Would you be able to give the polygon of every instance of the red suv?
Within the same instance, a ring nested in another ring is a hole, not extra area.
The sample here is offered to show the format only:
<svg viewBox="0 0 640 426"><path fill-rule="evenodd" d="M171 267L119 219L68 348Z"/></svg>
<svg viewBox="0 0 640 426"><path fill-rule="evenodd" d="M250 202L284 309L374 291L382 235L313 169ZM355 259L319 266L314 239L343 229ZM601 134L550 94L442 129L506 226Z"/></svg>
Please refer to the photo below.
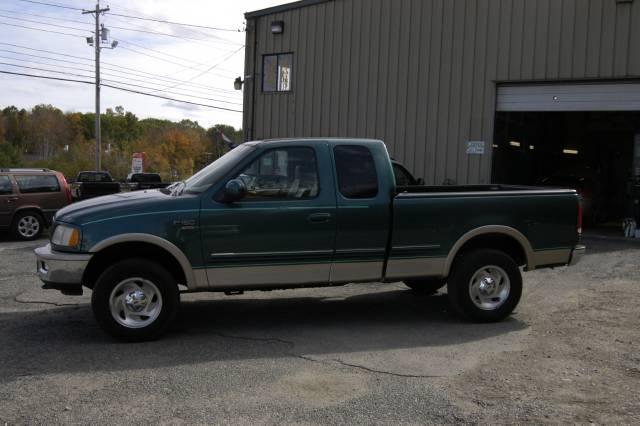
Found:
<svg viewBox="0 0 640 426"><path fill-rule="evenodd" d="M70 190L65 178L61 173L46 169L0 169L0 229L10 229L12 236L20 240L32 240L38 238L44 229L50 225L53 217L57 210L71 203L72 199Z"/></svg>

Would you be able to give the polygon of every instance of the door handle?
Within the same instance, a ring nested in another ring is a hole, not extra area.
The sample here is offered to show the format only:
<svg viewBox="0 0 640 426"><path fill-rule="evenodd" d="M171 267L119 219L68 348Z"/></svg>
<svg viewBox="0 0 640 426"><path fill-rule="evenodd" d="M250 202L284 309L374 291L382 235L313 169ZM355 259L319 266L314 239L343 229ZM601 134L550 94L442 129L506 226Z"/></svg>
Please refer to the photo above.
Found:
<svg viewBox="0 0 640 426"><path fill-rule="evenodd" d="M326 223L330 221L331 215L330 213L316 213L308 216L308 221L312 223Z"/></svg>
<svg viewBox="0 0 640 426"><path fill-rule="evenodd" d="M19 200L19 197L10 197L7 199L7 203L11 203L11 202Z"/></svg>

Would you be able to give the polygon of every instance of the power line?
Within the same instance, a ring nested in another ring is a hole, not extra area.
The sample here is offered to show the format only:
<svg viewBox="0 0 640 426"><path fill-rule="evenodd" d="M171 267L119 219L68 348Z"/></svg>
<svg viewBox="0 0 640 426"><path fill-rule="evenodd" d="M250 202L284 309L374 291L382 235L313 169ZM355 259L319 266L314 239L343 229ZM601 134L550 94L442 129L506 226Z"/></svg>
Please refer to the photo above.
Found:
<svg viewBox="0 0 640 426"><path fill-rule="evenodd" d="M18 0L18 1L30 3L35 4L45 5L47 6L60 8L73 10L82 11L82 9L64 5L53 3L43 2L32 0Z"/></svg>
<svg viewBox="0 0 640 426"><path fill-rule="evenodd" d="M124 74L129 74L142 77L149 76L159 80L163 80L170 83L182 82L189 86L202 88L208 90L231 94L237 94L237 91L197 83L189 82L152 73L142 70L108 62L103 63L109 66L104 68ZM10 46L15 48L44 53L70 58L93 62L93 60L89 58L73 55L43 49L39 49L11 43L0 42L0 45ZM20 55L34 57L56 61L81 65L87 65L74 61L70 61L46 56L34 55L21 52L16 52L8 50L0 49L8 53L12 53ZM132 72L124 72L123 69Z"/></svg>
<svg viewBox="0 0 640 426"><path fill-rule="evenodd" d="M226 39L218 38L211 40L181 36L168 33L148 30L131 28L122 27L110 25L110 28L122 30L127 31L137 32L155 35L159 35L188 41L201 42L205 42L200 44L209 45L212 43L217 43L233 45L240 45L241 43L234 42Z"/></svg>
<svg viewBox="0 0 640 426"><path fill-rule="evenodd" d="M138 16L114 13L112 11L111 15L129 18L134 19L150 21L174 25L206 29L219 31L234 32L242 32L241 30L235 29L224 28L207 26L170 21L154 18L146 18Z"/></svg>
<svg viewBox="0 0 640 426"><path fill-rule="evenodd" d="M244 112L241 110L237 110L205 104L171 98L164 96L152 94L110 85L103 84L103 86L127 92L173 101L216 109L239 113ZM63 81L81 83L93 85L93 82L87 81L63 78L23 73L12 72L3 70L0 70L0 73L19 76L23 76L27 77Z"/></svg>
<svg viewBox="0 0 640 426"><path fill-rule="evenodd" d="M83 21L78 20L68 19L47 15L43 15L24 12L5 9L0 9L1 12L10 13L19 15L23 15L42 18L47 19L61 21L65 22L78 23L88 25L90 25L90 23Z"/></svg>
<svg viewBox="0 0 640 426"><path fill-rule="evenodd" d="M58 71L53 69L47 68L31 67L31 66L1 62L0 65L29 69L77 77L84 77L89 78L90 76L79 74L70 73L66 71ZM244 104L240 103L213 98L200 96L187 93L174 92L166 90L161 90L162 92L175 95L191 97L192 98L208 100L223 104L236 105L242 106ZM101 80L121 85L151 90L155 92L159 90L157 88L126 82L120 80L104 79ZM36 64L52 66L52 64L48 64L34 61L28 61ZM80 69L77 71L89 72L94 71L91 69ZM53 65L62 68L76 69L72 67L63 66L59 65ZM116 77L122 77L120 76L103 72L102 74L108 75ZM16 59L0 56L0 58L14 60ZM131 79L132 80L146 82L141 80Z"/></svg>
<svg viewBox="0 0 640 426"><path fill-rule="evenodd" d="M233 105L243 105L243 104L229 99L225 99L206 97L194 94L194 90L180 89L188 93L173 92L171 91L162 91L166 93L206 100ZM81 71L92 72L93 68L87 69L81 69L74 67L48 63L31 60L24 61L26 62L39 65L52 66L61 68ZM118 80L104 79L104 81L109 81L120 84L152 90L156 90L158 88L139 85ZM161 84L150 82L148 80L144 80L128 77L127 78L131 81L135 81L158 86L161 86ZM104 75L120 78L124 78L120 75L114 74L110 72L101 72ZM6 56L0 55L0 59L6 59L15 61L19 61L19 59ZM87 64L74 63L86 67L90 66ZM45 70L51 72L57 72L54 70ZM203 93L199 92L195 91L195 93ZM15 65L16 67L22 65ZM4 51L2 48L0 51ZM15 66L12 63L11 66Z"/></svg>
<svg viewBox="0 0 640 426"><path fill-rule="evenodd" d="M77 37L81 38L85 38L85 36L80 35L67 33L56 31L30 27L14 24L12 24L4 22L0 22L0 25L4 25L14 27L33 30L51 33L62 35Z"/></svg>
<svg viewBox="0 0 640 426"><path fill-rule="evenodd" d="M245 47L241 46L240 48L233 52L221 61L215 64L191 78L186 81L190 82L194 80L208 72L212 70L216 67L220 65L225 62ZM185 83L178 83L174 85L167 87L162 90L171 89L177 87Z"/></svg>
<svg viewBox="0 0 640 426"><path fill-rule="evenodd" d="M51 26L59 28L76 30L85 32L87 31L91 31L86 28L80 28L61 25L54 24L40 21L32 20L24 18L18 18L4 15L0 14L0 17L7 19L10 19L19 21L39 24Z"/></svg>

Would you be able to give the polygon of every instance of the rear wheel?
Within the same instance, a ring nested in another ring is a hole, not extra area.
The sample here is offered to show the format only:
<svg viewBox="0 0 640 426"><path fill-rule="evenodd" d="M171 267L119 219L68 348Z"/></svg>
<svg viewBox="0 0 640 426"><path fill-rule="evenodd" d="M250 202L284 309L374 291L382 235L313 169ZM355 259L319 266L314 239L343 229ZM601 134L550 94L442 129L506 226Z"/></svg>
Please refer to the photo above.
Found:
<svg viewBox="0 0 640 426"><path fill-rule="evenodd" d="M98 324L110 335L118 339L128 341L144 341L156 339L166 331L175 317L179 303L179 292L177 284L168 271L159 264L145 259L131 259L118 262L104 271L97 280L93 290L92 299L92 308Z"/></svg>
<svg viewBox="0 0 640 426"><path fill-rule="evenodd" d="M27 211L29 212L22 212L17 214L13 221L12 232L13 236L17 239L25 241L37 239L41 234L45 225L45 223L41 215L36 212Z"/></svg>
<svg viewBox="0 0 640 426"><path fill-rule="evenodd" d="M426 294L435 294L440 289L446 285L446 281L441 279L424 279L422 280L405 280L404 284L411 289L419 293Z"/></svg>
<svg viewBox="0 0 640 426"><path fill-rule="evenodd" d="M492 322L499 321L510 315L519 302L522 291L522 277L517 264L511 257L501 251L488 249L480 249L464 253L457 258L449 278L448 287L448 294L451 305L458 314L467 319L478 322Z"/></svg>

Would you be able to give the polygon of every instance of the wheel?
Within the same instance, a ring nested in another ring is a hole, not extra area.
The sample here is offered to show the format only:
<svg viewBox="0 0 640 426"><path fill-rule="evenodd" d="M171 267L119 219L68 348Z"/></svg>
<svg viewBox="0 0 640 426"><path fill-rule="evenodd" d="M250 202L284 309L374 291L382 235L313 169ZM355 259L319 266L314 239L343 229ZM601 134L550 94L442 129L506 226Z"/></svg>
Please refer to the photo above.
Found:
<svg viewBox="0 0 640 426"><path fill-rule="evenodd" d="M107 333L116 338L125 341L145 341L157 339L166 331L175 317L179 306L179 292L177 284L168 271L158 263L144 259L128 259L116 263L105 270L98 278L93 289L92 298L92 309L97 322Z"/></svg>
<svg viewBox="0 0 640 426"><path fill-rule="evenodd" d="M489 249L481 249L467 252L459 256L456 260L448 281L448 295L450 303L455 311L464 318L477 322L494 322L499 321L510 315L519 302L522 291L522 277L518 266L512 258L503 252Z"/></svg>
<svg viewBox="0 0 640 426"><path fill-rule="evenodd" d="M25 241L37 239L42 233L45 223L41 215L36 212L28 211L19 213L16 215L13 222L12 231L13 236L17 239Z"/></svg>
<svg viewBox="0 0 640 426"><path fill-rule="evenodd" d="M404 284L411 289L417 292L425 294L435 294L440 289L446 285L446 281L441 279L424 279L420 280L408 280L404 281Z"/></svg>

